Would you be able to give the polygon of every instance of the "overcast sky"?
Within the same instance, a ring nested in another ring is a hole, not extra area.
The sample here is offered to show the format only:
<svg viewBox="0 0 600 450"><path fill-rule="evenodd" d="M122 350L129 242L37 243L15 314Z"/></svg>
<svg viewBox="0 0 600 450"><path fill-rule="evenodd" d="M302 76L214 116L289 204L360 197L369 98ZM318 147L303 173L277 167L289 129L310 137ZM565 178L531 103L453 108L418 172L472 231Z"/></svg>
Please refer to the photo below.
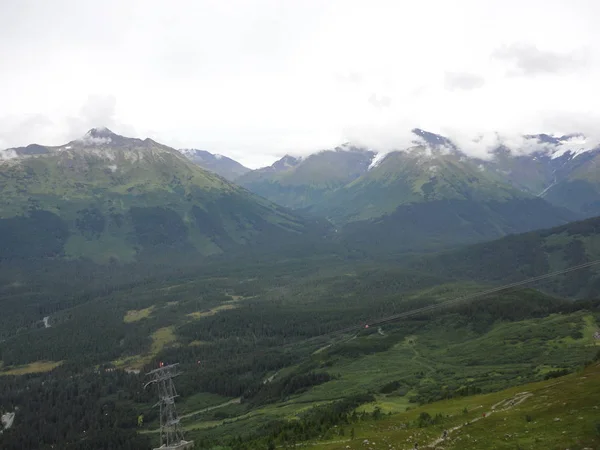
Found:
<svg viewBox="0 0 600 450"><path fill-rule="evenodd" d="M496 131L509 140L524 133L558 133L583 132L596 140L600 115L600 3L596 0L425 0L417 1L287 0L191 0L187 1L129 0L1 0L0 5L0 148L38 143L57 146L84 134L91 127L106 126L121 134L153 138L171 146L200 148L230 156L251 167L264 165L285 154L304 154L350 141L382 150L408 145L410 128L418 127L450 136L470 152L482 153L495 138ZM472 139L483 134L476 145Z"/></svg>

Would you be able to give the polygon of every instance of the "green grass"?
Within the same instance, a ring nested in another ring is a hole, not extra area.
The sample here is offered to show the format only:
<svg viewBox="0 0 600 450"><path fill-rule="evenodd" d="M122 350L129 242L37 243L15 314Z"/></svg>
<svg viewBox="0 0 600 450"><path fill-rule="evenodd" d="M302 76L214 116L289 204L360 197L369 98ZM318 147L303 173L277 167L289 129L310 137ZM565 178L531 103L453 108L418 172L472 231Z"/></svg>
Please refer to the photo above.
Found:
<svg viewBox="0 0 600 450"><path fill-rule="evenodd" d="M157 355L167 347L176 344L177 340L173 326L159 328L151 334L151 344L150 349L147 353L124 357L111 362L115 367L125 369L141 369L152 360L153 357Z"/></svg>
<svg viewBox="0 0 600 450"><path fill-rule="evenodd" d="M525 385L490 394L448 400L417 407L406 412L397 413L378 421L368 421L352 425L355 429L355 440L338 437L331 440L336 442L314 442L312 448L327 450L366 448L362 441L369 440L368 447L374 449L411 449L414 442L419 442L419 448L427 448L441 436L443 431L459 427L450 432L448 440L437 443L435 448L451 450L502 449L536 449L597 448L600 444L600 433L597 427L600 422L600 364L596 363L585 370L565 377ZM440 414L444 417L441 424L417 428L415 423L420 414L425 412L432 416ZM511 399L516 400L514 406L509 405ZM385 408L386 404L382 402L380 406ZM345 426L347 436L349 426Z"/></svg>
<svg viewBox="0 0 600 450"><path fill-rule="evenodd" d="M48 372L60 366L64 362L60 361L57 362L53 361L37 361L29 364L13 367L9 367L3 368L0 364L0 376L5 375L24 375L37 373Z"/></svg>
<svg viewBox="0 0 600 450"><path fill-rule="evenodd" d="M508 387L543 379L547 374L566 368L570 370L595 356L598 348L590 342L590 331L594 329L595 317L584 311L569 315L554 314L543 318L491 324L485 332L475 332L468 322L462 322L451 314L429 320L411 328L411 332L405 333L406 323L384 326L381 331L354 337L348 336L344 343L335 345L313 355L309 361L284 369L274 378L274 382L284 379L286 375L314 370L327 372L333 376L333 380L292 395L275 403L259 406L249 410L231 410L237 416L216 420L214 415L206 414L196 418L186 418L182 423L195 439L204 436L222 439L260 429L270 422L280 420L296 420L303 413L314 407L367 392L374 393L377 401L359 406L358 411L372 413L377 408L384 414L400 415L414 419L419 411L427 411L433 416L438 413L458 416L465 407L471 412L465 417L475 419L487 403L493 404L504 398ZM372 345L376 348L387 339L393 343L388 349L370 354L351 354L356 349L362 351ZM432 438L443 430L434 428L411 430L413 437ZM361 440L372 435L371 429L380 427L380 422L359 425ZM461 397L457 392L465 386L492 394ZM456 397L452 400L419 406L419 402L444 398L445 392ZM397 381L397 388L388 393L382 393L384 387ZM576 339L571 338L571 334L582 331L583 337ZM509 392L520 393L524 388L510 388ZM453 420L443 422L445 426L455 426ZM550 379L540 385L548 386L556 379ZM396 437L381 442L386 444L395 442ZM388 427L395 428L400 426L393 423ZM350 428L345 425L347 437Z"/></svg>
<svg viewBox="0 0 600 450"><path fill-rule="evenodd" d="M131 323L136 322L149 317L154 310L156 306L152 306L139 310L128 310L123 320L126 323Z"/></svg>

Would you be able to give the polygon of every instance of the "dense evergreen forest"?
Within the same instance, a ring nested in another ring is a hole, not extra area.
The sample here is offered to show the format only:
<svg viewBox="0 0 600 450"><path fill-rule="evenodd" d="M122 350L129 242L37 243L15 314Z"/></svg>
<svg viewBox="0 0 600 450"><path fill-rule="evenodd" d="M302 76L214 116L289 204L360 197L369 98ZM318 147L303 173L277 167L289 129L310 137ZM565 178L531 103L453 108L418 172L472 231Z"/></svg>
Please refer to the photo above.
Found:
<svg viewBox="0 0 600 450"><path fill-rule="evenodd" d="M600 319L596 272L592 269L557 278L536 287L547 292L525 288L506 290L369 329L364 326L386 317L483 291L504 281L512 281L589 261L594 257L597 219L553 230L516 236L433 257L402 260L376 259L338 247L317 249L292 249L286 258L275 258L271 250L232 258L180 259L174 266L166 253L144 263L99 265L89 261L3 260L0 274L3 314L0 318L0 413L15 413L14 424L0 435L0 448L65 448L69 449L148 448L156 441L157 411L153 409L155 392L143 390L144 374L160 362L180 362L183 373L176 382L184 410L194 410L192 400L199 392L224 400L239 399L240 404L191 417L222 423L213 430L189 426L188 433L201 449L223 444L240 449L279 446L339 433L351 433L353 421L377 420L377 414L353 415L356 405L380 395L405 396L412 405L495 390L572 371L594 358L593 349L586 345L591 324ZM237 424L237 417L316 392L325 385L334 393L327 406L309 407L293 425L271 416L244 428ZM387 378L368 378L338 392L336 386L347 386L348 364L373 358L384 364L395 349L406 349L403 357L418 358L393 369ZM52 362L53 371L36 373L35 366ZM515 266L520 277L509 275Z"/></svg>
<svg viewBox="0 0 600 450"><path fill-rule="evenodd" d="M164 347L143 366L142 372L156 366L159 361L180 362L184 373L178 380L179 394L185 399L199 392L209 392L229 398L240 396L244 410L279 402L313 387L336 379L339 375L331 368L335 361L384 352L408 337L424 330L430 335L451 328L469 327L476 336L483 336L496 324L588 311L598 313L600 302L593 300L573 302L522 289L486 297L473 302L444 309L440 313L415 316L386 328L386 336L379 336L376 329L364 329L362 325L372 319L438 301L433 293L426 299L410 294L435 284L436 280L401 270L387 272L370 268L357 277L319 274L309 271L300 283L289 283L286 270L272 270L268 278L243 283L212 277L214 283L195 283L185 276L174 284L187 286L179 293L171 290L160 312L133 325L122 320L126 310L158 305L156 294L162 284L144 281L82 303L54 321L50 328L35 328L1 344L3 361L13 366L43 359L65 361L60 367L47 374L0 377L0 410L17 412L14 426L0 436L1 448L50 448L54 445L75 449L116 448L147 448L153 435L136 433L140 415L146 423L156 427L157 413L153 407L155 393L142 390L143 376L112 369L112 362L122 356L142 353L153 345L149 337L156 328L175 326L177 345ZM353 416L351 412L359 400L366 403L374 391L365 391L357 397L306 412L299 424L290 425L280 421L266 423L249 435L239 434L226 440L204 433L198 434L198 446L209 448L217 442L226 442L234 448L263 448L272 444L285 445L330 433L336 425L344 426L344 433L350 433L352 421L377 419L370 416ZM462 374L442 372L436 384L420 385L418 373L393 385L381 386L381 390L415 391L412 401L419 403L499 389L508 385L481 377L467 389L460 382ZM237 308L189 321L180 319L198 308L197 298L202 297L201 312L229 301L228 291L247 298ZM578 340L581 332L565 322L564 329L546 329L547 339L562 335ZM292 371L265 385L264 377L287 367L295 367ZM511 375L520 380L536 379L540 376L527 368ZM590 357L588 352L573 354L569 363L573 367ZM529 362L530 354L516 355L507 356L511 362ZM326 344L334 344L316 356L314 350ZM563 355L556 353L553 363L558 364Z"/></svg>

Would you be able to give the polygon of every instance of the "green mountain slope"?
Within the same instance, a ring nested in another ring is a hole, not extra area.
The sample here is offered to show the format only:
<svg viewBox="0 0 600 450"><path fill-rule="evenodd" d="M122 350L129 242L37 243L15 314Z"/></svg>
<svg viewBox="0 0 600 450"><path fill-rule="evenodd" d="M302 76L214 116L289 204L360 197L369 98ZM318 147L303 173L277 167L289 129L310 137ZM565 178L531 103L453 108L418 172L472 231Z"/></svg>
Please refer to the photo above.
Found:
<svg viewBox="0 0 600 450"><path fill-rule="evenodd" d="M365 175L326 198L311 210L325 214L335 222L347 224L341 228L341 239L348 245L356 246L368 252L417 252L438 250L443 248L493 239L503 236L566 223L581 217L567 209L558 207L512 186L497 173L488 169L476 160L468 158L455 149L444 146L418 146L406 151L390 153Z"/></svg>
<svg viewBox="0 0 600 450"><path fill-rule="evenodd" d="M456 151L449 151L446 147L440 148L425 146L417 146L408 150L389 153L379 163L359 178L333 193L314 206L312 211L325 213L336 222L344 222L369 219L392 213L401 205L444 200L467 200L476 202L499 201L515 198L527 198L526 194L511 186L495 173L486 172L483 167Z"/></svg>
<svg viewBox="0 0 600 450"><path fill-rule="evenodd" d="M572 209L588 216L600 215L600 149L580 156L576 160L577 164L570 170L567 176L561 178L557 178L553 184L543 193L543 198L552 203Z"/></svg>
<svg viewBox="0 0 600 450"><path fill-rule="evenodd" d="M295 209L309 207L320 201L324 196L336 189L349 183L366 172L374 156L373 152L353 147L344 147L317 153L302 159L286 156L269 167L250 172L237 179L237 183L258 194L278 204Z"/></svg>
<svg viewBox="0 0 600 450"><path fill-rule="evenodd" d="M493 281L497 283L509 283L559 270L600 259L600 216L550 229L510 236L497 240L471 246L444 254L433 256L415 263L415 268L427 271L433 275L462 279ZM600 294L600 265L580 270L557 277L544 285L547 290L567 296L591 296Z"/></svg>
<svg viewBox="0 0 600 450"><path fill-rule="evenodd" d="M569 210L559 208L539 199L517 199L502 201L477 202L472 200L443 200L411 204L399 206L393 213L377 219L349 223L340 229L339 238L347 246L360 249L368 253L393 255L398 254L431 252L494 239L511 234L520 233L555 225L568 223L578 217Z"/></svg>
<svg viewBox="0 0 600 450"><path fill-rule="evenodd" d="M229 250L239 245L290 239L312 229L305 220L197 166L173 149L150 140L131 139L119 136L106 129L93 129L81 139L60 147L41 147L35 156L22 156L0 162L0 245L2 258L42 257L85 257L104 262L110 260L131 261L149 252L161 255L165 251L212 254Z"/></svg>

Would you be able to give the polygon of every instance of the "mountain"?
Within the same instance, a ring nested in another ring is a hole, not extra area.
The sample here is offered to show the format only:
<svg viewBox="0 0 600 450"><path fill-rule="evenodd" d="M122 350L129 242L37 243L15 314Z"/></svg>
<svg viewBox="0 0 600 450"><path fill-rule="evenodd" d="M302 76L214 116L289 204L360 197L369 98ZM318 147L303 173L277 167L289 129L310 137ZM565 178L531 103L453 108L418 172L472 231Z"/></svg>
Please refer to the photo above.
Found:
<svg viewBox="0 0 600 450"><path fill-rule="evenodd" d="M600 215L600 147L592 151L584 153L568 161L568 172L566 176L560 177L555 177L551 185L543 192L542 197L553 204L560 205L578 212L587 217Z"/></svg>
<svg viewBox="0 0 600 450"><path fill-rule="evenodd" d="M251 172L238 179L239 183L256 193L278 203L327 218L338 226L340 238L346 246L359 248L368 252L422 252L498 238L508 234L524 232L563 224L583 217L580 212L551 204L539 197L533 184L525 188L526 174L531 172L524 161L522 176L520 172L506 170L509 163L520 167L508 149L487 160L468 156L447 138L421 129L413 129L413 147L377 155L368 150L349 146L315 154L303 159L286 157L270 167ZM566 167L567 152L555 150L555 154L547 156L547 160ZM526 163L538 164L536 157L527 157ZM541 190L547 181L539 181Z"/></svg>
<svg viewBox="0 0 600 450"><path fill-rule="evenodd" d="M541 134L527 136L527 145L532 146L526 154L521 153L519 149L512 149L502 146L494 151L490 160L480 161L483 166L503 177L514 186L524 191L541 197L553 204L568 208L587 217L600 214L600 173L597 169L600 158L600 148L591 146L584 136L576 134L556 137Z"/></svg>
<svg viewBox="0 0 600 450"><path fill-rule="evenodd" d="M226 156L217 154L213 154L207 151L195 149L182 149L179 151L193 162L205 169L213 172L221 176L230 181L234 181L241 176L251 171L251 170L238 162Z"/></svg>
<svg viewBox="0 0 600 450"><path fill-rule="evenodd" d="M404 151L395 151L378 158L368 171L352 182L332 192L310 208L311 212L324 215L341 226L340 238L348 245L356 246L368 252L417 252L438 250L442 248L498 238L505 235L563 224L581 217L577 213L553 205L512 185L498 171L489 169L479 160L467 156L446 138L416 129L412 131L418 137L414 146Z"/></svg>
<svg viewBox="0 0 600 450"><path fill-rule="evenodd" d="M374 219L393 212L400 205L434 201L445 199L505 200L510 197L531 198L540 197L557 206L570 209L580 217L589 217L599 213L600 173L596 168L600 155L600 147L595 147L581 134L554 136L543 134L523 136L522 142L515 148L501 142L486 158L467 155L447 137L415 128L412 147L379 154L347 144L334 150L316 153L305 158L285 157L269 167L249 172L237 180L244 187L279 204L323 215L340 224L358 220Z"/></svg>
<svg viewBox="0 0 600 450"><path fill-rule="evenodd" d="M287 155L270 166L250 172L240 177L236 182L253 192L281 205L295 209L308 208L321 201L323 197L355 180L367 171L375 155L373 151L347 145L324 151L303 158L298 158Z"/></svg>
<svg viewBox="0 0 600 450"><path fill-rule="evenodd" d="M131 261L150 255L159 257L171 252L209 254L225 252L242 245L274 244L292 240L316 229L314 224L237 186L191 162L178 151L149 139L135 139L118 135L105 128L91 129L83 138L58 147L34 146L5 150L0 165L0 259L82 257L104 262L112 260Z"/></svg>
<svg viewBox="0 0 600 450"><path fill-rule="evenodd" d="M448 199L401 205L393 213L374 219L351 222L341 227L339 231L339 239L347 246L372 254L404 255L410 253L435 252L468 244L490 240L511 234L520 233L567 223L578 218L573 212L552 205L541 199L529 198L512 198L504 201L497 200L482 202L466 199Z"/></svg>
<svg viewBox="0 0 600 450"><path fill-rule="evenodd" d="M379 157L372 166L359 177L328 195L312 206L311 211L324 213L336 222L343 223L380 217L394 212L399 207L404 205L445 200L465 200L477 202L494 201L502 201L513 198L527 198L526 194L511 186L500 176L485 169L478 161L469 158L441 138L437 142L429 133L428 140L434 140L433 144L425 140L410 148L402 151L395 151Z"/></svg>
<svg viewBox="0 0 600 450"><path fill-rule="evenodd" d="M426 271L432 275L456 279L465 279L498 283L509 283L561 270L600 259L600 216L590 219L574 222L558 227L505 237L501 239L474 245L461 249L422 259L413 264L413 268ZM600 265L572 272L549 280L539 287L561 295L590 297L600 295Z"/></svg>

